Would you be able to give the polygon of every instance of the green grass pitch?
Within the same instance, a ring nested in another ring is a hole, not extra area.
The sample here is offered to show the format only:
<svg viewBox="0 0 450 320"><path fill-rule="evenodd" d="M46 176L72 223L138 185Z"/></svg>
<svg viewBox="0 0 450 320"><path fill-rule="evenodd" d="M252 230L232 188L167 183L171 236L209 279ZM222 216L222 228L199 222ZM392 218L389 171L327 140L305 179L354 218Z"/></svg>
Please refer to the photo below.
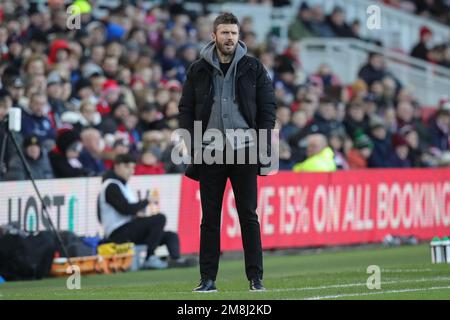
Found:
<svg viewBox="0 0 450 320"><path fill-rule="evenodd" d="M222 259L216 284L220 292L207 294L191 293L192 288L197 284L199 279L198 268L176 269L119 273L111 275L99 275L81 276L81 290L68 290L66 286L67 278L54 278L37 281L7 282L0 285L0 299L178 299L182 300L209 299L227 300L272 299L450 299L450 264L433 265L430 261L429 245L423 245L386 248L354 248L335 251L326 251L291 255L265 254L264 265L265 269L264 282L267 292L249 292L242 259ZM369 290L366 285L369 275L366 268L371 265L378 265L381 270L381 288Z"/></svg>

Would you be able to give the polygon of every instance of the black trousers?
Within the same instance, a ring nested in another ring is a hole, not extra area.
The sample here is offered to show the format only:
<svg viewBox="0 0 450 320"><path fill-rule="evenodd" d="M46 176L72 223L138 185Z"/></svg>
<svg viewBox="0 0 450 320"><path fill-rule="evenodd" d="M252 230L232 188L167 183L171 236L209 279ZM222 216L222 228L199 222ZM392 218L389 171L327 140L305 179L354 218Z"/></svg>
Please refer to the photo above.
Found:
<svg viewBox="0 0 450 320"><path fill-rule="evenodd" d="M201 202L203 214L201 222L200 249L200 272L202 279L210 279L215 280L217 275L220 255L220 228L223 197L227 179L230 179L235 199L241 230L245 261L245 271L248 279L258 278L262 279L263 273L262 244L261 246L260 226L256 212L257 204L257 181L258 165L248 163L248 150L247 148L246 164L211 164L201 163L199 175ZM235 150L227 149L219 154L225 159L227 153L234 153L234 159L237 159Z"/></svg>
<svg viewBox="0 0 450 320"><path fill-rule="evenodd" d="M164 227L166 222L166 217L162 214L157 214L152 216L136 218L113 231L109 237L109 240L117 243L132 242L136 244L147 245L147 257L154 254L155 249L159 246L166 245L171 259L178 259L180 256L180 247L178 234L170 231L164 231Z"/></svg>

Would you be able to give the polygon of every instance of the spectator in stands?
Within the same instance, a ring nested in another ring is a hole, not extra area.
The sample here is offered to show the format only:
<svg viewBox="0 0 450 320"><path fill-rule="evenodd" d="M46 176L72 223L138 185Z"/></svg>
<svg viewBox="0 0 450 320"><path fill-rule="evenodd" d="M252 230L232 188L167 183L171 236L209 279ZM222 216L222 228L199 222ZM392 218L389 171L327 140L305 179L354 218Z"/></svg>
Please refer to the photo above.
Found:
<svg viewBox="0 0 450 320"><path fill-rule="evenodd" d="M305 128L312 133L319 132L327 136L329 135L331 131L342 127L342 123L339 122L337 118L338 114L337 109L337 103L327 98L324 97L319 100L319 108L314 116L313 121Z"/></svg>
<svg viewBox="0 0 450 320"><path fill-rule="evenodd" d="M312 16L309 6L306 2L302 2L298 11L296 19L289 25L288 30L288 36L290 40L297 41L305 38L314 36L312 32L310 23Z"/></svg>
<svg viewBox="0 0 450 320"><path fill-rule="evenodd" d="M413 125L414 119L414 107L412 103L407 101L402 101L400 102L399 102L396 109L397 119L397 131L401 129L403 127L407 125Z"/></svg>
<svg viewBox="0 0 450 320"><path fill-rule="evenodd" d="M105 147L105 143L101 135L100 131L94 128L87 128L82 131L80 136L83 148L80 154L79 159L84 169L88 170L91 176L100 176L105 170L103 159L103 151Z"/></svg>
<svg viewBox="0 0 450 320"><path fill-rule="evenodd" d="M326 23L324 13L322 8L321 5L317 4L313 6L312 6L310 10L311 10L311 20L310 24L312 32L317 36L324 37L334 37L335 35L333 31L330 26Z"/></svg>
<svg viewBox="0 0 450 320"><path fill-rule="evenodd" d="M106 146L105 149L104 153L105 157L104 164L106 169L112 169L113 165L113 162L114 158L120 154L126 154L130 153L131 150L129 142L125 137L121 136L116 138L113 137L114 141L111 147Z"/></svg>
<svg viewBox="0 0 450 320"><path fill-rule="evenodd" d="M142 138L142 134L147 131L156 130L160 129L162 124L162 114L158 110L157 105L153 103L146 103L141 109L139 116L139 121L137 127L137 129Z"/></svg>
<svg viewBox="0 0 450 320"><path fill-rule="evenodd" d="M22 144L24 156L30 169L33 179L51 179L54 177L52 168L49 161L46 150L41 148L39 140L37 136L29 136L24 139ZM27 174L18 153L10 159L6 180L29 180L30 178Z"/></svg>
<svg viewBox="0 0 450 320"><path fill-rule="evenodd" d="M411 163L409 159L409 149L408 144L405 138L401 134L397 133L392 136L392 144L394 152L391 154L389 162L390 167L397 168L407 168L411 167Z"/></svg>
<svg viewBox="0 0 450 320"><path fill-rule="evenodd" d="M326 89L330 87L335 87L341 85L341 82L338 76L333 73L329 65L324 63L319 66L317 72L312 76L316 76L320 78L322 82L322 86Z"/></svg>
<svg viewBox="0 0 450 320"><path fill-rule="evenodd" d="M334 155L334 161L336 164L336 168L340 170L341 169L345 170L349 169L349 165L346 156L347 152L346 150L348 143L349 138L348 137L344 130L340 129L336 129L338 130L333 130L330 134L328 141L329 145L333 151Z"/></svg>
<svg viewBox="0 0 450 320"><path fill-rule="evenodd" d="M12 99L12 106L24 109L24 92L25 94L24 87L24 83L22 79L19 75L17 75L10 81L5 82L6 90L7 90Z"/></svg>
<svg viewBox="0 0 450 320"><path fill-rule="evenodd" d="M315 133L320 133L328 137L332 130L338 129L342 127L342 123L337 120L337 108L336 103L325 97L320 99L319 107L312 120L303 129L292 135L289 139L289 143L292 148L293 156L294 160L300 161L302 157L302 153L299 149L300 143L307 135Z"/></svg>
<svg viewBox="0 0 450 320"><path fill-rule="evenodd" d="M279 140L279 170L282 171L292 171L293 166L295 165L295 161L292 159L292 155L290 145L289 147L288 143L283 140Z"/></svg>
<svg viewBox="0 0 450 320"><path fill-rule="evenodd" d="M419 43L415 46L414 47L411 52L411 56L420 59L427 61L430 60L429 51L430 53L430 45L432 40L433 34L430 28L426 27L427 26L422 26L420 30L420 39Z"/></svg>
<svg viewBox="0 0 450 320"><path fill-rule="evenodd" d="M354 100L348 104L347 111L343 123L347 134L351 137L355 137L358 132L363 133L369 133L369 118L365 113L364 106L362 101Z"/></svg>
<svg viewBox="0 0 450 320"><path fill-rule="evenodd" d="M291 124L293 128L291 129L287 138L286 141L288 141L291 136L297 133L307 125L307 121L308 121L306 113L304 110L296 110L292 115L290 124Z"/></svg>
<svg viewBox="0 0 450 320"><path fill-rule="evenodd" d="M130 114L130 109L126 102L120 99L111 105L111 110L109 116L104 116L102 122L101 131L105 134L111 133L112 134L121 128L123 129L124 124L126 120Z"/></svg>
<svg viewBox="0 0 450 320"><path fill-rule="evenodd" d="M66 128L61 128L58 132L56 140L56 146L49 154L49 158L56 178L62 178L83 177L88 175L89 173L82 165L78 159L83 147L81 143L79 134L74 130Z"/></svg>
<svg viewBox="0 0 450 320"><path fill-rule="evenodd" d="M332 150L327 144L327 139L325 135L318 133L314 133L316 134L311 134L306 137L306 143L307 147L306 152L307 158L302 162L295 164L293 168L293 172L329 172L336 171L336 165L334 161L334 155Z"/></svg>
<svg viewBox="0 0 450 320"><path fill-rule="evenodd" d="M447 101L442 103L442 104L434 116L431 117L429 121L429 130L431 141L431 146L432 146L442 151L450 151L450 102Z"/></svg>
<svg viewBox="0 0 450 320"><path fill-rule="evenodd" d="M398 134L402 136L406 142L408 146L409 151L408 152L408 158L410 163L412 167L426 167L430 165L425 154L425 147L423 143L419 140L419 135L413 126L405 126L399 130Z"/></svg>
<svg viewBox="0 0 450 320"><path fill-rule="evenodd" d="M154 151L154 148L145 148L142 152L139 163L136 165L135 174L138 175L144 175L163 174L165 173L164 164L158 160L157 154L160 152L157 150Z"/></svg>
<svg viewBox="0 0 450 320"><path fill-rule="evenodd" d="M49 114L54 123L54 127L58 128L62 127L62 122L61 118L62 114L66 111L65 101L62 99L63 95L63 81L61 77L57 71L52 71L47 78L47 92L48 102L51 110Z"/></svg>
<svg viewBox="0 0 450 320"><path fill-rule="evenodd" d="M350 169L366 169L368 165L368 160L371 156L373 151L373 144L369 136L363 133L358 133L354 140L354 148L350 149L347 155L349 165Z"/></svg>
<svg viewBox="0 0 450 320"><path fill-rule="evenodd" d="M47 96L43 93L35 93L30 96L29 111L22 112L22 122L21 131L23 136L27 136L36 135L39 139L44 149L48 150L52 148L54 144L55 135L55 131L48 116L46 114L46 110L48 106Z"/></svg>
<svg viewBox="0 0 450 320"><path fill-rule="evenodd" d="M139 201L134 193L127 184L127 183L134 173L136 161L131 155L127 154L117 156L114 161L114 165L113 169L106 172L103 177L103 182L100 194L98 200L98 217L103 226L107 240L118 243L131 242L147 246L147 256L143 266L144 269L165 269L170 266L179 267L190 266L194 265L193 261L185 259L180 256L180 247L178 234L164 230L166 222L166 218L163 214L159 213L148 216L145 215L144 210L154 200L151 195L146 199ZM162 245L166 245L169 253L169 262L164 261L157 257L154 252L157 247Z"/></svg>
<svg viewBox="0 0 450 320"><path fill-rule="evenodd" d="M347 24L345 21L345 13L342 7L336 6L331 13L326 19L327 24L330 26L333 31L334 35L337 37L341 37L350 38L355 37L355 35L352 30Z"/></svg>
<svg viewBox="0 0 450 320"><path fill-rule="evenodd" d="M435 17L439 20L444 23L448 22L448 14L450 7L450 3L440 0L427 0L425 1L415 0L416 8L416 14L428 18Z"/></svg>
<svg viewBox="0 0 450 320"><path fill-rule="evenodd" d="M280 128L280 139L286 140L291 136L293 132L296 128L290 123L291 119L291 110L288 106L282 105L281 105L277 107L276 113L277 121L279 122Z"/></svg>
<svg viewBox="0 0 450 320"><path fill-rule="evenodd" d="M385 69L385 63L382 55L375 52L371 52L368 57L368 62L359 70L358 77L362 79L366 82L368 86L371 86L374 81L379 81L385 77L387 73Z"/></svg>
<svg viewBox="0 0 450 320"><path fill-rule="evenodd" d="M373 115L369 122L370 126L370 137L373 143L373 149L372 153L369 158L368 166L372 168L383 168L391 166L388 160L393 151L391 143L391 139L388 135L383 118Z"/></svg>

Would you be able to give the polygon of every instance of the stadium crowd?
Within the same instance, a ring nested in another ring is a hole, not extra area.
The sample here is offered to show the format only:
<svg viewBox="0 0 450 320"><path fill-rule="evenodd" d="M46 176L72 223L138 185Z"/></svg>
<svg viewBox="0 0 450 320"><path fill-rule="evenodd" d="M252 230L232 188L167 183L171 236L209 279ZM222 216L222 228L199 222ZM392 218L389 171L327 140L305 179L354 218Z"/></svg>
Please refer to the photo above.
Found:
<svg viewBox="0 0 450 320"><path fill-rule="evenodd" d="M183 173L186 166L173 164L170 156L175 143L171 141L172 132L178 128L178 104L185 75L190 64L198 58L200 49L209 42L214 15L187 11L179 0L144 7L140 1L123 1L121 5L99 15L96 7L83 0L74 1L81 13L81 27L68 30L66 7L63 1L55 0L43 6L25 1L3 1L0 5L0 121L5 118L10 107L22 108L22 132L13 133L21 145L35 179L98 176L112 167L114 156L131 152L139 158L135 174ZM273 81L278 102L277 119L280 169L299 171L333 171L339 169L402 167L432 167L449 165L450 139L450 100L442 99L434 114L425 118L413 92L403 86L386 68L381 54L371 54L358 73L358 80L353 83L343 83L333 72L333 66L324 64L313 74L304 74L299 56L299 40L309 36L358 37L359 22L346 25L344 11L338 7L326 18L319 7L310 8L302 3L298 17L289 28L290 41L287 48L279 48L272 36L262 43L258 42L251 17L241 20L241 38L248 46L248 53L261 59ZM10 140L0 139L0 149L5 148L0 180L21 180L27 177ZM0 138L5 136L5 127L0 125Z"/></svg>

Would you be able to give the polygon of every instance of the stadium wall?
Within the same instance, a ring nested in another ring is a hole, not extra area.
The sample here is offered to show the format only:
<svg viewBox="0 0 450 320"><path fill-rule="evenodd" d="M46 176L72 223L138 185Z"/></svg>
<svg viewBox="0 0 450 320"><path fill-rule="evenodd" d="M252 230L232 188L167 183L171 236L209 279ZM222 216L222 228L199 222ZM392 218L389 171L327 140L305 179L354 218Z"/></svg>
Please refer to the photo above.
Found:
<svg viewBox="0 0 450 320"><path fill-rule="evenodd" d="M387 234L403 236L413 235L423 240L438 236L450 235L450 168L437 169L398 169L350 171L341 171L333 173L302 173L282 172L274 176L258 178L258 214L260 219L263 247L268 249L381 242ZM148 193L159 194L159 203L147 207L147 215L159 210L167 215L167 230L178 231L181 239L181 249L183 253L196 253L199 248L199 228L201 216L201 209L198 183L180 175L134 176L129 184L141 199ZM103 235L97 218L96 201L101 183L100 178L74 179L42 180L37 182L55 225L62 230L70 230L82 236ZM46 229L42 214L41 207L30 182L0 182L0 224L17 221L27 231ZM222 220L222 251L241 250L240 228L231 185L228 183L224 194Z"/></svg>

